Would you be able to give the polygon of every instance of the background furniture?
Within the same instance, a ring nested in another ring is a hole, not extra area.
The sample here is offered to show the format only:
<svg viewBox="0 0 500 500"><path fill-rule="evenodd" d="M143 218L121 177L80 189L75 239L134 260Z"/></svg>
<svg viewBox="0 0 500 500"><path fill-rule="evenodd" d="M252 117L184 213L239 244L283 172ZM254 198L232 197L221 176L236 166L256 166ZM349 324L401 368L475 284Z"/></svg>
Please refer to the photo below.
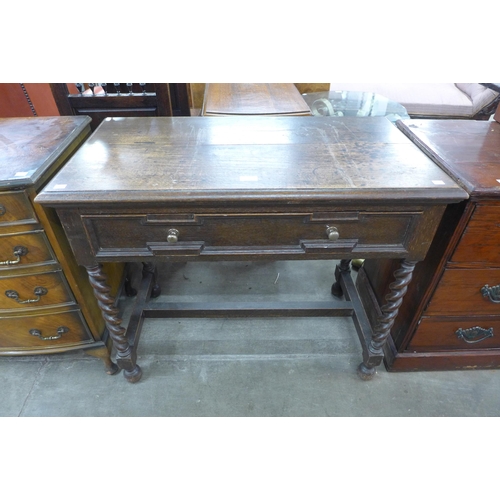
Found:
<svg viewBox="0 0 500 500"><path fill-rule="evenodd" d="M356 117L379 116L386 116L391 122L395 122L400 119L408 119L409 116L405 108L400 104L390 100L383 96L369 92L339 91L328 91L303 94L302 96L310 108L313 116L352 116Z"/></svg>
<svg viewBox="0 0 500 500"><path fill-rule="evenodd" d="M50 87L48 83L0 83L0 117L21 117L44 116L55 116L60 115L52 95Z"/></svg>
<svg viewBox="0 0 500 500"><path fill-rule="evenodd" d="M109 117L144 116L190 116L190 97L189 84L183 83L153 83L139 84L135 83L127 84L120 83L104 84L78 84L80 88L80 93L70 93L66 83L51 83L50 87L59 111L60 115L88 115L92 118L91 129L95 130L104 118Z"/></svg>
<svg viewBox="0 0 500 500"><path fill-rule="evenodd" d="M500 243L500 124L495 121L444 120L414 120L397 122L402 131L430 157L465 188L470 196L469 200L448 206L425 261L416 265L413 279L391 333L391 338L386 346L386 365L391 370L415 370L487 368L500 366L500 258L498 250ZM366 260L358 275L357 286L365 304L375 310L388 292L392 273L399 263L390 260L378 261ZM370 319L374 323L378 320L376 315Z"/></svg>
<svg viewBox="0 0 500 500"><path fill-rule="evenodd" d="M248 116L227 118L197 117L164 119L157 117L104 122L35 200L57 210L78 262L87 268L90 281L95 288L117 353L117 363L130 383L139 380L142 372L135 359L143 318L225 315L303 316L352 315L364 354L358 372L363 379L371 378L382 359L382 350L416 261L423 260L447 203L462 200L468 195L385 118L277 117ZM153 265L144 266L144 277L126 333L101 271L101 262L139 261L309 260L342 258L332 291L335 295L343 294L346 300L315 303L185 303L163 304L158 300L147 302L156 280ZM388 299L381 322L371 329L350 277L349 259L356 256L389 257L403 259L392 285L395 291Z"/></svg>
<svg viewBox="0 0 500 500"><path fill-rule="evenodd" d="M67 117L35 118L0 118L0 355L46 354L84 348L88 353L103 359L109 374L116 370L110 359L104 322L98 309L84 269L77 265L62 228L53 210L42 207L33 201L40 189L80 146L90 133L88 117ZM107 265L110 287L116 292L121 278L121 265Z"/></svg>
<svg viewBox="0 0 500 500"><path fill-rule="evenodd" d="M427 118L488 119L495 110L500 101L500 89L489 88L479 83L330 83L330 90L338 90L362 92L374 92L403 105L412 118Z"/></svg>
<svg viewBox="0 0 500 500"><path fill-rule="evenodd" d="M205 90L205 94L202 111L203 116L259 115L266 115L270 116L283 115L306 116L312 115L310 110L294 84L290 83L207 83Z"/></svg>
<svg viewBox="0 0 500 500"><path fill-rule="evenodd" d="M201 109L203 105L205 91L207 83L190 83L191 95L192 95L193 107L196 109ZM298 89L300 94L314 92L325 91L329 90L329 83L295 83L296 88ZM199 115L200 113L195 114Z"/></svg>

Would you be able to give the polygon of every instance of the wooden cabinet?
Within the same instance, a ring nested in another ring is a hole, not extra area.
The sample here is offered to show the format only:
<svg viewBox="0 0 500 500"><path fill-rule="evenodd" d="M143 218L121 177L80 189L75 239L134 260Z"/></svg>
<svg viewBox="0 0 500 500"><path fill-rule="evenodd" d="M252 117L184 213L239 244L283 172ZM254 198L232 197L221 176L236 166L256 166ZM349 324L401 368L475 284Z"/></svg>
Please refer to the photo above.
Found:
<svg viewBox="0 0 500 500"><path fill-rule="evenodd" d="M35 197L41 189L86 139L90 131L88 117L54 117L50 118L12 118L0 119L0 240L0 355L45 354L83 348L89 349L88 353L102 358L109 373L117 370L110 359L104 322L99 311L85 271L77 265L56 213L34 202ZM120 283L122 266L113 265L106 268L115 293Z"/></svg>
<svg viewBox="0 0 500 500"><path fill-rule="evenodd" d="M500 245L500 124L496 122L484 122L461 120L415 120L398 122L399 128L429 156L469 192L469 200L448 207L425 260L416 265L412 282L393 327L390 342L386 345L385 358L387 367L392 370L454 369L500 367L500 258L498 249ZM367 259L359 274L357 286L365 302L378 307L384 296L390 292L389 286L396 263L389 260L377 263Z"/></svg>

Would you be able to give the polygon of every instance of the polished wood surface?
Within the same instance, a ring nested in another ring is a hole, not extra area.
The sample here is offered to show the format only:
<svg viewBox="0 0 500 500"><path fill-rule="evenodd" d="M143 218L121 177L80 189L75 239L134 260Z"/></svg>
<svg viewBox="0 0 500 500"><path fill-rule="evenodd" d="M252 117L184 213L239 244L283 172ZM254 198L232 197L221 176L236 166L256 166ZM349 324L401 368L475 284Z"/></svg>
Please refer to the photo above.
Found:
<svg viewBox="0 0 500 500"><path fill-rule="evenodd" d="M105 333L105 323L93 299L93 293L84 269L77 265L59 221L53 209L42 207L33 201L41 188L78 148L89 135L89 117L33 117L0 119L0 355L46 354L87 347L90 353L104 360L108 371L115 369L111 361ZM117 290L123 266L107 266L112 289Z"/></svg>
<svg viewBox="0 0 500 500"><path fill-rule="evenodd" d="M37 203L56 208L79 264L85 266L117 352L117 362L129 382L136 382L142 377L135 355L144 317L184 317L188 314L216 315L349 315L353 316L363 350L363 362L357 371L361 378L371 378L382 359L384 345L411 278L415 263L424 258L447 203L464 200L468 194L385 118L251 117L133 118L105 121L37 197ZM160 261L264 260L329 259L343 259L337 268L332 293L347 299L339 305L332 301L325 304L214 304L189 306L180 302L169 306L148 302L148 297L159 294L153 262ZM391 294L383 305L383 319L371 330L350 276L350 259L367 255L401 260L391 282ZM112 261L136 261L144 263L143 282L138 294L134 313L125 331L100 263Z"/></svg>
<svg viewBox="0 0 500 500"><path fill-rule="evenodd" d="M491 368L500 366L500 305L488 296L500 282L500 261L498 255L500 232L498 225L500 218L500 162L498 152L500 148L500 124L494 121L430 120L399 121L398 127L445 171L466 189L470 196L469 200L448 206L426 259L416 266L414 280L408 290L408 302L401 308L391 333L391 338L386 347L386 362L391 370ZM368 260L360 273L358 287L366 303L381 303L390 283L390 275L396 264L391 261L372 261ZM492 336L484 335L491 330Z"/></svg>
<svg viewBox="0 0 500 500"><path fill-rule="evenodd" d="M104 122L99 129L48 185L38 200L46 203L61 204L68 200L86 205L112 201L173 203L178 200L188 204L203 200L216 202L265 201L318 200L326 202L341 198L347 205L361 201L384 200L412 202L430 197L445 202L461 198L464 192L437 166L383 117L360 119L353 118L295 117L226 117L221 120L211 117L175 118L129 118ZM99 182L94 181L99 173Z"/></svg>
<svg viewBox="0 0 500 500"><path fill-rule="evenodd" d="M311 115L310 109L293 83L206 83L204 98L202 110L202 115L207 116L250 115L293 115L306 116Z"/></svg>

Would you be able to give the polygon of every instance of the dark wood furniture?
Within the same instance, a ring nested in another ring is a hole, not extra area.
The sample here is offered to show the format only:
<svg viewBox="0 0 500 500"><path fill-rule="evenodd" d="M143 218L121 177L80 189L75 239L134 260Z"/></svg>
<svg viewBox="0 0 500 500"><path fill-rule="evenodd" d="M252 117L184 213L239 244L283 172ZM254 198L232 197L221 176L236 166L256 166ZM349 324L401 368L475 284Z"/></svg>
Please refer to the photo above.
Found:
<svg viewBox="0 0 500 500"><path fill-rule="evenodd" d="M91 129L95 130L105 117L162 116L190 116L189 83L147 83L143 84L133 83L79 84L81 92L71 94L66 83L50 83L51 90L59 111L60 115L86 115L92 118ZM99 87L99 92L94 91Z"/></svg>
<svg viewBox="0 0 500 500"><path fill-rule="evenodd" d="M500 367L500 307L499 303L500 261L498 250L500 242L500 124L494 121L442 120L413 120L398 122L399 128L432 159L461 184L470 196L469 200L448 207L426 259L416 266L413 279L386 347L385 363L390 370L424 370ZM388 290L391 272L397 264L389 260L376 262L367 260L359 273L357 285L366 306L373 310L381 303ZM376 323L377 315L372 318L372 323Z"/></svg>
<svg viewBox="0 0 500 500"><path fill-rule="evenodd" d="M202 112L203 116L263 115L274 116L290 115L295 116L307 116L311 115L310 109L293 83L206 83Z"/></svg>
<svg viewBox="0 0 500 500"><path fill-rule="evenodd" d="M103 360L109 373L116 371L116 366L111 362L104 322L95 302L85 271L77 265L61 225L52 209L42 207L33 200L42 187L81 145L90 133L88 117L67 117L35 118L0 118L0 355L28 355L57 353L78 349L84 349ZM122 265L107 265L111 288L116 292L121 276Z"/></svg>
<svg viewBox="0 0 500 500"><path fill-rule="evenodd" d="M147 317L286 315L353 315L363 350L363 362L357 371L362 378L371 378L383 358L382 349L417 261L424 258L447 203L461 201L468 195L385 118L270 117L182 118L143 118L104 122L88 141L37 197L37 203L56 208L79 264L85 266L116 347L117 362L130 382L139 380L142 373L135 360L142 322ZM154 261L287 260L341 258L332 292L346 298L311 304L265 303L207 303L201 304L148 302L149 295L156 285ZM384 317L372 330L359 301L350 274L350 258L358 257L401 258L401 263L392 281L393 292L384 307ZM143 281L127 331L123 328L101 266L102 262L145 261Z"/></svg>

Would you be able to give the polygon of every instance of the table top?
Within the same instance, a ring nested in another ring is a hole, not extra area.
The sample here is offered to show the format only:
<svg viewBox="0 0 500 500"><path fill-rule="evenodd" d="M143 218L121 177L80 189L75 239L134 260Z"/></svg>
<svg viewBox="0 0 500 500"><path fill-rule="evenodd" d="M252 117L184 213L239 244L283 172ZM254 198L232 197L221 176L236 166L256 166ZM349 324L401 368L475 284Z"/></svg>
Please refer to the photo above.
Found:
<svg viewBox="0 0 500 500"><path fill-rule="evenodd" d="M108 118L46 186L36 201L50 205L65 205L124 202L133 203L194 203L203 200L209 202L264 202L268 201L288 203L307 200L329 202L342 199L346 204L362 201L385 200L420 201L442 203L464 199L468 196L452 179L385 118L373 117L364 119L325 117L257 117L156 117Z"/></svg>
<svg viewBox="0 0 500 500"><path fill-rule="evenodd" d="M0 188L17 188L36 184L54 162L86 128L91 119L85 116L66 116L64 117L38 117L16 118L0 118Z"/></svg>
<svg viewBox="0 0 500 500"><path fill-rule="evenodd" d="M353 116L357 117L380 116L384 116L388 119L393 122L400 119L410 119L407 111L402 105L378 94L369 92L349 91L327 91L303 94L304 99L311 109L313 116Z"/></svg>
<svg viewBox="0 0 500 500"><path fill-rule="evenodd" d="M398 127L431 158L435 161L466 190L471 196L492 197L500 197L500 123L493 121L459 120L405 120L398 123Z"/></svg>
<svg viewBox="0 0 500 500"><path fill-rule="evenodd" d="M311 115L309 108L293 83L206 83L202 115L207 116L248 115Z"/></svg>

